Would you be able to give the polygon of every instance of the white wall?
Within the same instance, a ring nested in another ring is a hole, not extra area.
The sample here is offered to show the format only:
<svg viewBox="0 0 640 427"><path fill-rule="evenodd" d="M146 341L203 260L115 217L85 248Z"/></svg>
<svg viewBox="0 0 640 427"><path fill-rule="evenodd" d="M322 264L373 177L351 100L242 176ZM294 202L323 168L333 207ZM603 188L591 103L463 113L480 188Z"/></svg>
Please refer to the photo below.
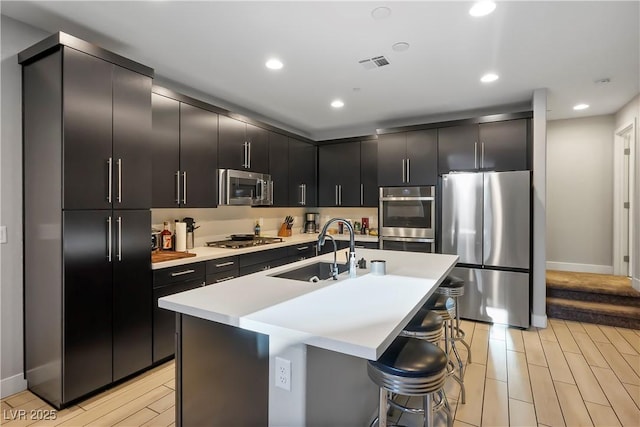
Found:
<svg viewBox="0 0 640 427"><path fill-rule="evenodd" d="M613 217L613 147L615 124L614 115L552 121L547 123L547 267L552 269L604 273L612 273Z"/></svg>
<svg viewBox="0 0 640 427"><path fill-rule="evenodd" d="M17 53L46 37L48 34L1 15L1 96L0 189L0 223L7 226L8 243L0 246L0 333L0 395L4 397L26 388L26 383L23 378L23 357L22 246L22 163L21 68L17 60Z"/></svg>
<svg viewBox="0 0 640 427"><path fill-rule="evenodd" d="M640 129L637 128L640 126L640 94L638 94L615 115L615 129L617 130L631 123L635 123L635 133L636 137L635 146L635 191L634 200L635 204L632 223L636 225L632 239L634 245L633 250L632 274L633 286L636 290L640 291Z"/></svg>

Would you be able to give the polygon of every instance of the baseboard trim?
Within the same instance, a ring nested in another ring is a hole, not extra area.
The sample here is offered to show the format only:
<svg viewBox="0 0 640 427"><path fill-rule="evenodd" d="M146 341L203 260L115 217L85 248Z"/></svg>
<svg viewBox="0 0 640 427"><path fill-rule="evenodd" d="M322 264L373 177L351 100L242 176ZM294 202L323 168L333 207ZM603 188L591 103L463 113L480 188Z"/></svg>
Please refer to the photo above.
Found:
<svg viewBox="0 0 640 427"><path fill-rule="evenodd" d="M574 263L567 263L547 261L546 264L546 268L552 270L566 271L573 272L593 273L600 274L613 274L613 266L601 265L586 264Z"/></svg>
<svg viewBox="0 0 640 427"><path fill-rule="evenodd" d="M22 373L6 378L0 380L0 398L4 399L9 396L27 389L27 382L24 378L23 372Z"/></svg>
<svg viewBox="0 0 640 427"><path fill-rule="evenodd" d="M632 287L636 290L640 292L640 278L632 278Z"/></svg>
<svg viewBox="0 0 640 427"><path fill-rule="evenodd" d="M546 328L547 326L547 316L545 315L538 315L532 314L531 318L532 326L540 328Z"/></svg>

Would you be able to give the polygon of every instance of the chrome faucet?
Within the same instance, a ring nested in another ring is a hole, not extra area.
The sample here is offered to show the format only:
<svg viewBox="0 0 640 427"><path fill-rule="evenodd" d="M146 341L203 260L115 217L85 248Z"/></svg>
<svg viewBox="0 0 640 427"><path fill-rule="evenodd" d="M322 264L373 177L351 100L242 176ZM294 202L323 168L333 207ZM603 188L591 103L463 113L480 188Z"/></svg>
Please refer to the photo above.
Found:
<svg viewBox="0 0 640 427"><path fill-rule="evenodd" d="M330 239L332 241L334 250L333 252L334 256L333 264L330 267L330 273L333 280L337 280L337 277L339 273L338 271L337 260L337 246L334 238L330 235L326 235L325 237ZM320 251L320 246L319 244L318 251Z"/></svg>
<svg viewBox="0 0 640 427"><path fill-rule="evenodd" d="M350 223L344 219L338 218L333 218L326 222L318 237L318 252L324 244L328 227L333 223L338 221L342 221L349 231L350 238L349 268L349 278L356 278L357 271L356 270L355 238L354 230ZM334 240L334 270L332 273L337 275L337 269L336 256L337 248ZM334 276L334 280L338 278ZM331 239L333 241L332 236Z"/></svg>

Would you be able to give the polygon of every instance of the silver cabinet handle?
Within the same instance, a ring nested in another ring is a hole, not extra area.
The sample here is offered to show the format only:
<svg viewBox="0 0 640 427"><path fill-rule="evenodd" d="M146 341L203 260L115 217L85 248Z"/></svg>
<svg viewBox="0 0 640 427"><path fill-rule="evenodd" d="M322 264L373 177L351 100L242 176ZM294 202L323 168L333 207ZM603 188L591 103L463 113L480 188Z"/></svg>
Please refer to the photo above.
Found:
<svg viewBox="0 0 640 427"><path fill-rule="evenodd" d="M305 205L306 203L306 184L302 183L304 184L300 184L301 194L301 199L300 203L301 205Z"/></svg>
<svg viewBox="0 0 640 427"><path fill-rule="evenodd" d="M110 215L107 219L108 228L107 237L107 258L108 262L111 262L112 260L112 219Z"/></svg>
<svg viewBox="0 0 640 427"><path fill-rule="evenodd" d="M219 283L230 280L235 278L235 276L229 276L227 277L226 277L218 279L215 280L215 283Z"/></svg>
<svg viewBox="0 0 640 427"><path fill-rule="evenodd" d="M192 269L188 269L190 270L186 270L178 272L171 273L171 276L174 277L183 275L193 273L196 271Z"/></svg>
<svg viewBox="0 0 640 427"><path fill-rule="evenodd" d="M341 207L342 203L342 186L340 183L339 188L339 204Z"/></svg>
<svg viewBox="0 0 640 427"><path fill-rule="evenodd" d="M185 205L187 204L187 173L185 170L182 175L183 175L183 196L182 200Z"/></svg>
<svg viewBox="0 0 640 427"><path fill-rule="evenodd" d="M112 172L112 159L110 156L107 161L108 171L108 190L107 199L108 203L112 203L112 177L113 179Z"/></svg>
<svg viewBox="0 0 640 427"><path fill-rule="evenodd" d="M309 246L303 246L305 247L301 247L295 248L299 251L301 251L309 249Z"/></svg>
<svg viewBox="0 0 640 427"><path fill-rule="evenodd" d="M339 205L338 192L338 186L336 183L334 193L335 203L335 205Z"/></svg>
<svg viewBox="0 0 640 427"><path fill-rule="evenodd" d="M406 160L406 182L409 183L410 181L410 160L408 157Z"/></svg>
<svg viewBox="0 0 640 427"><path fill-rule="evenodd" d="M180 202L180 172L179 170L175 173L176 179L176 203L179 204Z"/></svg>
<svg viewBox="0 0 640 427"><path fill-rule="evenodd" d="M117 257L118 261L122 261L122 255L121 251L122 247L122 218L119 216L117 220L118 228L118 242L117 240L118 248Z"/></svg>
<svg viewBox="0 0 640 427"><path fill-rule="evenodd" d="M474 142L474 167L476 170L478 166L477 163L477 142Z"/></svg>
<svg viewBox="0 0 640 427"><path fill-rule="evenodd" d="M484 164L485 150L485 145L483 141L481 144L481 168L484 168Z"/></svg>
<svg viewBox="0 0 640 427"><path fill-rule="evenodd" d="M402 159L402 182L405 183L406 181L406 172L405 159Z"/></svg>
<svg viewBox="0 0 640 427"><path fill-rule="evenodd" d="M234 265L234 262L232 261L228 261L230 262L226 262L219 264L215 264L215 267L217 268L226 267L224 266Z"/></svg>
<svg viewBox="0 0 640 427"><path fill-rule="evenodd" d="M247 158L248 168L251 168L251 142L248 142L248 156Z"/></svg>
<svg viewBox="0 0 640 427"><path fill-rule="evenodd" d="M118 169L118 194L117 199L118 203L122 203L122 159L119 158L117 161Z"/></svg>
<svg viewBox="0 0 640 427"><path fill-rule="evenodd" d="M361 205L364 205L364 188L362 182L360 185L360 201Z"/></svg>

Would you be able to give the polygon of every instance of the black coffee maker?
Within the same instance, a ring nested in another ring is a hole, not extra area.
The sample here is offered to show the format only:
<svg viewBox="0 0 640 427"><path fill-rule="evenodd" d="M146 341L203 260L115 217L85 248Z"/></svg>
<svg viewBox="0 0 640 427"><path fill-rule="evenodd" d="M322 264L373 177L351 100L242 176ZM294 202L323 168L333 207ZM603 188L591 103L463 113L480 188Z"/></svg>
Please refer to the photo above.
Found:
<svg viewBox="0 0 640 427"><path fill-rule="evenodd" d="M318 231L318 222L319 214L317 213L305 213L304 233L317 233Z"/></svg>

